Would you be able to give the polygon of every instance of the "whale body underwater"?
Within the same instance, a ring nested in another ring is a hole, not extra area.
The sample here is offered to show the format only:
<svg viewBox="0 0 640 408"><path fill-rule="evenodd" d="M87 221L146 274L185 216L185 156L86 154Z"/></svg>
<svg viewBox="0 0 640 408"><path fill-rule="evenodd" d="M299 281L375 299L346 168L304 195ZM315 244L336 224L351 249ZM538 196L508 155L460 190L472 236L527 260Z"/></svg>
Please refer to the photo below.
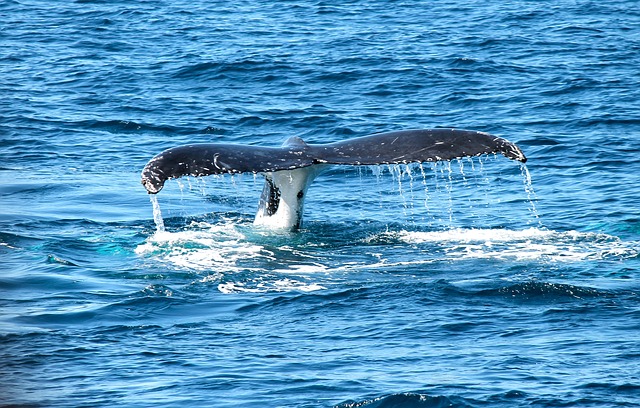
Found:
<svg viewBox="0 0 640 408"><path fill-rule="evenodd" d="M168 149L153 157L145 166L141 175L141 181L149 194L157 194L163 187L166 180L187 176L197 177L217 174L258 173L265 175L265 183L253 224L275 229L296 230L302 226L304 202L309 185L323 171L332 165L366 165L399 164L445 161L459 158L501 153L507 158L525 163L527 159L519 147L505 139L483 132L455 129L421 129L381 133L328 144L316 145L308 144L298 137L291 137L280 147L266 147L247 145L210 143L184 145Z"/></svg>

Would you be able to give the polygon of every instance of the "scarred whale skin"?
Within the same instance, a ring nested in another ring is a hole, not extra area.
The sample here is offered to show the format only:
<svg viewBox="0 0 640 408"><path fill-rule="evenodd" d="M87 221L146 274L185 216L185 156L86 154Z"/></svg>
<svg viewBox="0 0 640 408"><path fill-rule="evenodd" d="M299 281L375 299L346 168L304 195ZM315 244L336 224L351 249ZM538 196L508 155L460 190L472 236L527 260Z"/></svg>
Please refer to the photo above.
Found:
<svg viewBox="0 0 640 408"><path fill-rule="evenodd" d="M273 229L284 229L293 230L301 228L305 197L309 186L318 174L331 165L371 165L442 161L493 153L500 153L510 159L526 162L526 157L516 145L504 139L482 132L452 129L425 129L421 130L407 130L376 134L323 145L310 145L297 137L291 137L280 147L267 147L231 144L194 144L175 147L164 151L150 160L142 171L141 181L149 194L156 194L162 189L166 180L186 176L202 176L226 173L262 173L265 177L265 184L253 224Z"/></svg>
<svg viewBox="0 0 640 408"><path fill-rule="evenodd" d="M210 143L206 144L190 144L167 149L151 159L142 171L142 183L150 194L156 194L161 190L166 180L186 176L201 176L226 173L262 173L296 169L318 164L368 165L442 161L485 154L500 153L511 159L526 162L526 157L516 145L502 138L483 132L453 129L425 129L421 130L406 130L376 134L323 145L310 145L296 137L291 138L281 147L267 147L247 145Z"/></svg>

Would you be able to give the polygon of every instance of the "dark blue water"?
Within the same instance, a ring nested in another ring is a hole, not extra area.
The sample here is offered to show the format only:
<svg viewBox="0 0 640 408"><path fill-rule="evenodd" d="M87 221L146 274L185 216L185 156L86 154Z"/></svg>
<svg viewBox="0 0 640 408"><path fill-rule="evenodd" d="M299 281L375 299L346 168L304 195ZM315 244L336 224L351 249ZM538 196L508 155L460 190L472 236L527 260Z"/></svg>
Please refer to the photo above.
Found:
<svg viewBox="0 0 640 408"><path fill-rule="evenodd" d="M326 1L236 2L207 1L83 1L3 0L0 11L0 405L40 407L164 406L169 407L483 407L640 406L640 216L637 205L640 194L640 10L636 1L545 0L508 2ZM495 156L428 165L335 168L319 177L308 192L304 229L298 233L274 234L251 227L263 177L250 175L171 180L158 197L167 232L157 234L150 201L139 181L142 166L162 149L186 143L211 141L276 146L294 134L312 143L326 143L382 131L443 126L489 131L517 143L530 158L526 166Z"/></svg>

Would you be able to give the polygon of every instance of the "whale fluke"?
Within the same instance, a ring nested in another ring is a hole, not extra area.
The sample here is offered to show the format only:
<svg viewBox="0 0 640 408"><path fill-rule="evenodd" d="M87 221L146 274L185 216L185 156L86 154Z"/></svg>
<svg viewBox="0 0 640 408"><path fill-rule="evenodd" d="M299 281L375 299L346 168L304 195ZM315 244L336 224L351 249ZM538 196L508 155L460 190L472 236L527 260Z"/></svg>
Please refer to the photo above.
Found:
<svg viewBox="0 0 640 408"><path fill-rule="evenodd" d="M301 225L303 202L308 186L326 165L359 165L404 164L416 162L433 162L480 155L500 153L510 159L526 162L526 157L516 145L502 138L482 132L454 129L424 129L420 130L406 130L376 134L323 145L309 145L296 136L288 139L282 147L269 147L229 144L193 144L175 147L162 152L150 160L142 171L141 180L149 194L156 194L162 189L166 180L186 176L202 176L227 173L264 173L266 182L255 223L275 227L296 228Z"/></svg>
<svg viewBox="0 0 640 408"><path fill-rule="evenodd" d="M150 160L142 171L142 183L150 194L156 194L162 189L166 180L188 176L202 176L229 173L260 173L292 169L309 166L315 163L314 159L303 150L230 144L190 144L167 149Z"/></svg>
<svg viewBox="0 0 640 408"><path fill-rule="evenodd" d="M482 132L452 129L429 129L427 130L410 130L382 133L319 146L322 151L318 156L326 158L327 163L335 164L368 165L442 161L493 153L500 153L511 159L526 162L526 158L520 149L512 143L504 139Z"/></svg>

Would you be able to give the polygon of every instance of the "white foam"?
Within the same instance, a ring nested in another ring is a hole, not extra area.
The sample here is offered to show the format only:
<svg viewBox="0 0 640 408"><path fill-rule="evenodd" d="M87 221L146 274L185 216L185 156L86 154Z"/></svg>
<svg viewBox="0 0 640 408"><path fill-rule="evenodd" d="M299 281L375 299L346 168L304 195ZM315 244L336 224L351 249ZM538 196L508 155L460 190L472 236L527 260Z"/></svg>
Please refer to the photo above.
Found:
<svg viewBox="0 0 640 408"><path fill-rule="evenodd" d="M265 281L259 282L253 285L243 282L232 282L220 283L218 286L218 290L223 293L252 293L277 292L286 292L293 291L310 292L327 289L325 287L316 283L309 283L287 278L270 281Z"/></svg>
<svg viewBox="0 0 640 408"><path fill-rule="evenodd" d="M274 255L261 246L247 241L245 235L232 223L218 224L199 223L193 222L185 230L176 232L158 231L143 244L137 247L135 251L138 255L153 257L178 269L185 269L197 271L211 270L216 271L232 272L241 269L237 264L238 261L256 258L269 258Z"/></svg>
<svg viewBox="0 0 640 408"><path fill-rule="evenodd" d="M319 263L299 263L300 251L290 247L280 247L279 251L294 254L299 262L290 264L285 261L278 260L273 252L253 240L265 240L265 234L258 230L249 236L242 230L247 227L228 222L221 224L211 224L204 222L192 222L185 230L176 232L158 231L134 250L138 255L169 266L170 269L193 272L206 275L197 281L204 284L217 283L218 290L223 293L252 293L296 291L307 292L326 289L326 287L314 281L314 275L327 271L327 267ZM275 260L278 267L272 269Z"/></svg>
<svg viewBox="0 0 640 408"><path fill-rule="evenodd" d="M543 259L553 261L575 261L591 259L601 259L611 256L635 256L638 252L633 244L622 242L619 238L605 234L597 233L587 233L575 231L559 232L534 227L522 230L460 228L443 231L417 232L403 231L395 233L385 233L394 236L401 241L410 244L436 243L444 247L447 257L453 259L484 258L528 260Z"/></svg>
<svg viewBox="0 0 640 408"><path fill-rule="evenodd" d="M430 231L426 232L418 231L401 231L395 234L403 241L409 243L440 242L459 242L463 243L482 242L488 243L492 242L502 242L523 240L539 238L544 238L552 236L555 232L536 228L530 228L522 230L490 229L466 228L456 228L442 231ZM385 233L389 235L394 233Z"/></svg>
<svg viewBox="0 0 640 408"><path fill-rule="evenodd" d="M221 293L254 293L295 291L308 292L321 290L344 281L349 274L395 268L404 268L436 262L475 259L491 259L513 261L570 262L638 256L638 243L622 241L611 235L576 231L560 232L534 227L521 230L468 228L431 231L390 231L377 233L358 242L343 242L347 255L353 247L353 258L347 262L339 262L344 253L337 259L332 252L319 251L316 245L277 244L289 241L281 236L273 237L248 225L228 221L218 224L193 222L180 232L158 231L134 250L139 256L166 266L171 270L192 272L201 276L195 283L215 285Z"/></svg>

